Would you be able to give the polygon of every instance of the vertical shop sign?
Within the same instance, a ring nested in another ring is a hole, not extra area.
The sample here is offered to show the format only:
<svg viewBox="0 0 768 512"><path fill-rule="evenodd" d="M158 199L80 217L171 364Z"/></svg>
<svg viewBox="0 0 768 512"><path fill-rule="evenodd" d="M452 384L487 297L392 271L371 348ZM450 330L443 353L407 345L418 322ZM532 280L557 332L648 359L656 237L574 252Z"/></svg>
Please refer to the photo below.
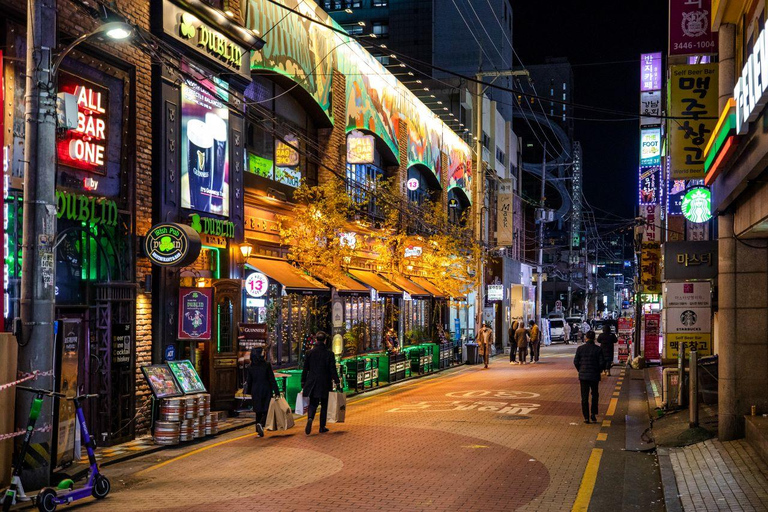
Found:
<svg viewBox="0 0 768 512"><path fill-rule="evenodd" d="M642 129L640 139L640 166L647 166L660 165L661 159L661 132L660 128L652 128L648 129Z"/></svg>
<svg viewBox="0 0 768 512"><path fill-rule="evenodd" d="M718 64L713 64L670 66L670 103L669 108L671 120L669 125L671 166L670 173L672 179L703 179L705 175L704 168L704 149L717 122L718 114Z"/></svg>
<svg viewBox="0 0 768 512"><path fill-rule="evenodd" d="M633 333L633 319L631 318L623 317L618 319L618 358L620 363L625 363L629 356L629 345L630 345Z"/></svg>
<svg viewBox="0 0 768 512"><path fill-rule="evenodd" d="M649 126L657 126L661 124L661 91L659 90L643 92L641 94L640 112L641 116L640 124L641 128Z"/></svg>
<svg viewBox="0 0 768 512"><path fill-rule="evenodd" d="M212 289L208 288L181 288L179 292L179 306L178 339L188 339L207 340L211 339L211 317Z"/></svg>
<svg viewBox="0 0 768 512"><path fill-rule="evenodd" d="M660 314L655 313L653 314L646 314L644 318L644 356L646 361L660 359L659 341L660 331Z"/></svg>
<svg viewBox="0 0 768 512"><path fill-rule="evenodd" d="M650 205L661 203L662 179L662 171L660 166L653 166L649 167L640 167L639 202L640 205Z"/></svg>
<svg viewBox="0 0 768 512"><path fill-rule="evenodd" d="M131 348L132 344L131 328L131 324L112 324L112 364L124 366L130 363Z"/></svg>
<svg viewBox="0 0 768 512"><path fill-rule="evenodd" d="M712 11L711 0L669 0L669 55L706 54L717 52L717 34L711 31L711 17Z"/></svg>
<svg viewBox="0 0 768 512"><path fill-rule="evenodd" d="M641 216L644 220L643 225L643 233L642 242L661 242L661 224L662 220L660 216L661 207L657 204L652 204L650 205L644 205L640 207Z"/></svg>
<svg viewBox="0 0 768 512"><path fill-rule="evenodd" d="M641 92L661 90L662 70L662 53L660 52L641 54Z"/></svg>
<svg viewBox="0 0 768 512"><path fill-rule="evenodd" d="M513 243L513 230L512 207L513 194L512 191L512 180L504 180L500 182L498 197L497 220L497 244L500 246L511 246Z"/></svg>
<svg viewBox="0 0 768 512"><path fill-rule="evenodd" d="M75 318L59 320L59 327L61 358L61 366L59 382L59 392L69 397L75 396L78 391L78 382L79 360L78 353L81 342L81 320ZM72 401L61 399L59 403L59 416L57 446L57 464L60 465L74 460L74 441L76 428L76 414Z"/></svg>
<svg viewBox="0 0 768 512"><path fill-rule="evenodd" d="M640 277L640 281L643 293L661 293L661 246L659 242L643 242L641 246Z"/></svg>
<svg viewBox="0 0 768 512"><path fill-rule="evenodd" d="M228 98L227 84L212 76L210 80L202 77L211 75L195 69L187 63L182 63L182 69L189 76L200 76L198 82L188 77L184 79L181 87L182 103L182 150L181 173L182 207L225 216L229 216L229 173L228 142L229 122L227 102Z"/></svg>

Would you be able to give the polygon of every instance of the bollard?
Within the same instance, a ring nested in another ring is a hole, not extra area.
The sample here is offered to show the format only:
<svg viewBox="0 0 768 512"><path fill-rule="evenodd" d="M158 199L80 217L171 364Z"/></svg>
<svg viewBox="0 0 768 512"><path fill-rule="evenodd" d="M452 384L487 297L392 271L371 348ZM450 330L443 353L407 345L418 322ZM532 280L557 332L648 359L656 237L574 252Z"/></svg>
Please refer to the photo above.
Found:
<svg viewBox="0 0 768 512"><path fill-rule="evenodd" d="M689 428L697 428L699 423L698 398L698 356L694 346L691 348L689 358Z"/></svg>
<svg viewBox="0 0 768 512"><path fill-rule="evenodd" d="M678 407L681 408L685 406L687 398L685 391L685 351L687 343L682 342L680 346L678 354L678 370L679 376L678 399Z"/></svg>

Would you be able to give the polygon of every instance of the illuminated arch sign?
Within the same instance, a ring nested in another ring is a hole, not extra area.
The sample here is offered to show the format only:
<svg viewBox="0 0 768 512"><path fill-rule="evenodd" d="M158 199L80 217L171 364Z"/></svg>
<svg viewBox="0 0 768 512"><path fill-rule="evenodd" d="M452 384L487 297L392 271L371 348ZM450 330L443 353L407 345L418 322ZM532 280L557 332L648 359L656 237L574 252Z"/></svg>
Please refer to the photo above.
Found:
<svg viewBox="0 0 768 512"><path fill-rule="evenodd" d="M683 215L687 220L693 223L702 223L706 222L712 218L711 209L711 192L709 188L701 186L691 188L684 193L682 200L681 207Z"/></svg>

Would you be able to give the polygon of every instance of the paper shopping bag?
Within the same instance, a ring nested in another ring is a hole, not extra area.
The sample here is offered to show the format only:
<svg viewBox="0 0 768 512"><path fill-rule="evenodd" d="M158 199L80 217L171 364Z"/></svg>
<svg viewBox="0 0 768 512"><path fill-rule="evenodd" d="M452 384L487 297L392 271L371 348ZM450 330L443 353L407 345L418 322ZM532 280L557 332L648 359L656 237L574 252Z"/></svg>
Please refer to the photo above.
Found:
<svg viewBox="0 0 768 512"><path fill-rule="evenodd" d="M281 395L279 398L273 399L277 429L280 430L286 430L292 428L294 424L293 414L287 401Z"/></svg>
<svg viewBox="0 0 768 512"><path fill-rule="evenodd" d="M299 415L303 415L307 413L307 409L309 405L309 398L303 396L303 391L300 391L297 395L295 408L294 412Z"/></svg>
<svg viewBox="0 0 768 512"><path fill-rule="evenodd" d="M267 430L272 431L278 430L276 418L276 404L274 399L269 401L270 403L265 423L266 424L262 426Z"/></svg>
<svg viewBox="0 0 768 512"><path fill-rule="evenodd" d="M346 410L346 395L342 392L332 392L329 394L328 409L328 414L327 418L329 423L344 423Z"/></svg>

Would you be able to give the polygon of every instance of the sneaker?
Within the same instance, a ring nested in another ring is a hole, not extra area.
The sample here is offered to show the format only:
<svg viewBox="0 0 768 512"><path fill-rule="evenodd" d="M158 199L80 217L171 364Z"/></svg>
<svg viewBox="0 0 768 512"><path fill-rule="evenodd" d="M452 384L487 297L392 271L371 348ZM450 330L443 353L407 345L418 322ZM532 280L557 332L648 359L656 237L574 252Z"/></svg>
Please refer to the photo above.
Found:
<svg viewBox="0 0 768 512"><path fill-rule="evenodd" d="M591 415L591 421L596 423L597 422L596 417L595 415Z"/></svg>
<svg viewBox="0 0 768 512"><path fill-rule="evenodd" d="M256 432L257 432L259 437L264 437L264 431L262 425L257 423L255 429L256 427Z"/></svg>
<svg viewBox="0 0 768 512"><path fill-rule="evenodd" d="M329 432L329 429L325 427L321 427L319 430L320 434Z"/></svg>
<svg viewBox="0 0 768 512"><path fill-rule="evenodd" d="M313 418L309 418L308 417L307 422L305 429L305 433L308 437L311 433Z"/></svg>
<svg viewBox="0 0 768 512"><path fill-rule="evenodd" d="M586 424L590 424L590 420L585 418L584 423Z"/></svg>

